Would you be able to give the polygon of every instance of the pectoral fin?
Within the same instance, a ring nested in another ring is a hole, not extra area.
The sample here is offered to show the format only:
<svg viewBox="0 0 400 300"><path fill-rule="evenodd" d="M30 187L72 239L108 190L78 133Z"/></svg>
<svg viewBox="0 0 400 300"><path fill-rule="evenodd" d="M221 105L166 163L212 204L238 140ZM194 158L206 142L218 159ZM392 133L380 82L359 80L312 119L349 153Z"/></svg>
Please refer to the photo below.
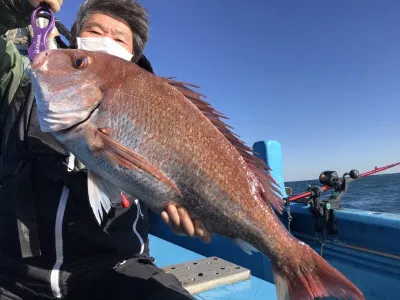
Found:
<svg viewBox="0 0 400 300"><path fill-rule="evenodd" d="M92 140L88 141L91 148L96 154L102 156L106 159L113 162L122 167L144 171L165 184L175 191L181 198L182 196L180 191L177 187L163 172L156 167L150 164L144 157L118 142L109 135L109 130L105 128L98 128Z"/></svg>
<svg viewBox="0 0 400 300"><path fill-rule="evenodd" d="M110 212L111 207L119 202L121 198L121 190L115 187L114 185L97 175L92 172L88 172L88 191L89 201L97 221L100 225L103 218L103 208L106 213Z"/></svg>

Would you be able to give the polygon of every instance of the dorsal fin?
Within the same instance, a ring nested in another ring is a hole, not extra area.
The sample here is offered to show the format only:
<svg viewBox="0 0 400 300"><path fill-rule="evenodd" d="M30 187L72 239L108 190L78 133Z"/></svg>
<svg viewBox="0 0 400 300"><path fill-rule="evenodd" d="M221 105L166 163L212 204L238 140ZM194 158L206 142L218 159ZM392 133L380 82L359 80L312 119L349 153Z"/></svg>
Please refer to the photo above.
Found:
<svg viewBox="0 0 400 300"><path fill-rule="evenodd" d="M171 78L162 78L178 90L198 108L218 129L232 144L237 150L243 158L258 180L260 191L262 198L271 203L279 213L282 213L284 202L280 196L281 194L280 190L277 188L278 184L276 182L268 172L270 170L263 160L251 154L252 150L250 147L246 146L244 142L240 140L239 136L231 131L232 127L223 122L221 119L228 119L224 115L216 110L207 102L200 97L206 97L202 94L189 88L190 87L198 88L198 86L184 82L176 81Z"/></svg>

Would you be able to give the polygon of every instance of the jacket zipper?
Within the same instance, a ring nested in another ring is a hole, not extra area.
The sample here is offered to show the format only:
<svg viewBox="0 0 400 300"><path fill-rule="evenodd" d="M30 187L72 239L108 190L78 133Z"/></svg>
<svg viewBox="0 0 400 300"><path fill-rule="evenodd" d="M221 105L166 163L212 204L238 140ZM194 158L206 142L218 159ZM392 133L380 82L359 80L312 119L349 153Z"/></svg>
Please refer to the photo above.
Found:
<svg viewBox="0 0 400 300"><path fill-rule="evenodd" d="M144 217L141 210L140 204L138 199L134 199L136 200L134 201L137 208L137 215L133 225L133 230L136 235L138 238L140 242L141 246L140 254L142 254L144 250L144 243L143 239L138 232L136 227L139 217L143 218Z"/></svg>
<svg viewBox="0 0 400 300"><path fill-rule="evenodd" d="M69 189L64 185L61 195L58 206L55 224L55 243L56 261L50 275L50 283L53 295L57 298L61 298L62 296L59 279L60 277L60 269L62 264L64 260L63 251L63 237L62 232L63 226L63 222L65 211L66 206L69 195ZM74 169L75 162L75 158L73 154L70 154L68 161L68 173Z"/></svg>

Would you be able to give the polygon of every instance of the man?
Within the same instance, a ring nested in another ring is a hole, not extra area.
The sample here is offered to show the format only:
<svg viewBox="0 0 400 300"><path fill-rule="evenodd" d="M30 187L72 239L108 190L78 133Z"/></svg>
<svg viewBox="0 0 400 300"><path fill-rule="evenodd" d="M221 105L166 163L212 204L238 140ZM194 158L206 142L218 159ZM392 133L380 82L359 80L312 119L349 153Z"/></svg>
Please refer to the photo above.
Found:
<svg viewBox="0 0 400 300"><path fill-rule="evenodd" d="M0 37L0 136L2 141L0 175L0 299L53 299L57 298L74 299L190 299L190 295L183 289L175 277L164 273L152 263L148 245L149 217L147 208L137 200L125 209L122 205L112 209L99 225L91 209L87 195L87 174L75 159L51 136L40 131L36 113L33 89L29 79L24 73L23 58L12 43ZM149 63L144 65L142 53L148 37L148 22L146 10L133 0L88 0L80 8L72 34L71 44L81 49L104 51L124 58L152 71ZM0 23L0 36L9 29L18 28L28 25L32 11L41 2L45 2L56 12L60 10L62 0L1 0ZM201 222L191 220L186 210L170 205L161 217L175 233L199 237L207 243L210 239L210 235Z"/></svg>

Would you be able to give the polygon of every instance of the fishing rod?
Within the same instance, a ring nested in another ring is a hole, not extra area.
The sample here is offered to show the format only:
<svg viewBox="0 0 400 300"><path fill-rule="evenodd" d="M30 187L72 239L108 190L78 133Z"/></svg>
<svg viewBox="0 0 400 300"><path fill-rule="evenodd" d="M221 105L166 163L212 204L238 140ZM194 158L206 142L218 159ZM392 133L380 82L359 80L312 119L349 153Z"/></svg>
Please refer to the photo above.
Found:
<svg viewBox="0 0 400 300"><path fill-rule="evenodd" d="M310 211L313 215L315 220L315 228L316 232L323 232L324 230L329 234L337 234L337 226L334 211L341 207L341 200L348 187L349 182L383 171L394 167L400 165L400 161L380 168L376 167L372 170L364 173L360 175L358 171L354 169L349 172L344 173L342 177L339 177L336 171L325 171L320 174L319 179L322 186L313 186L309 185L306 192L297 195L284 198L288 212L289 226L292 218L290 212L290 203L294 201L302 202L307 205L310 204ZM320 197L322 193L327 191L333 189L332 194L327 199L321 200Z"/></svg>
<svg viewBox="0 0 400 300"><path fill-rule="evenodd" d="M357 170L352 170L348 173L345 173L340 179L335 171L324 171L319 177L320 182L324 185L317 187L315 187L311 190L303 193L285 198L288 203L309 197L312 197L315 192L316 188L322 193L327 191L333 188L338 188L342 183L342 182L346 180L345 178L348 174L352 180L347 180L347 182L360 179L361 177L365 177L391 168L400 165L400 161L383 167L378 168L376 167L372 170L364 173L360 175Z"/></svg>

